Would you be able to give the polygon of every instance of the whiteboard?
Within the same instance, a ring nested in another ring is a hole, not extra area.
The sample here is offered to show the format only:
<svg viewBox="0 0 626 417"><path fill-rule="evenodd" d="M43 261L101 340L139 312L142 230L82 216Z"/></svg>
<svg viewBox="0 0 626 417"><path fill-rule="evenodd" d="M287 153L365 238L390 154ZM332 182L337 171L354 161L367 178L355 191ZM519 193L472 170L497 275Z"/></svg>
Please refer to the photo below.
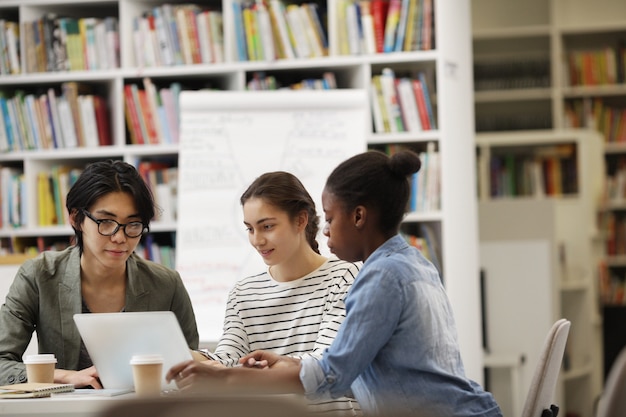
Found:
<svg viewBox="0 0 626 417"><path fill-rule="evenodd" d="M196 91L182 92L180 98L181 127L179 162L176 266L192 299L201 342L215 342L221 336L228 292L237 279L266 271L266 267L261 258L249 244L239 200L241 195L254 179L266 172L281 170L291 172L300 179L315 201L318 213L322 217L321 194L326 178L338 163L366 149L366 136L369 119L366 90L332 90L328 91ZM322 253L327 254L326 240L318 239Z"/></svg>

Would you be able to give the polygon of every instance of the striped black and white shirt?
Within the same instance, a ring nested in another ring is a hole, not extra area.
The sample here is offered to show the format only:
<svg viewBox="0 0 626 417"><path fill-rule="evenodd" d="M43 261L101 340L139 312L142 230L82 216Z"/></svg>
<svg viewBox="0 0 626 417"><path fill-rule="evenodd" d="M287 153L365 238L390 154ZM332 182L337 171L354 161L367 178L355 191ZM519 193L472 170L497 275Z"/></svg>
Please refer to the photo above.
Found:
<svg viewBox="0 0 626 417"><path fill-rule="evenodd" d="M358 272L360 265L340 260L333 256L317 269L305 276L296 280L287 282L277 282L266 272L239 280L231 290L229 294L222 336L213 355L228 367L237 364L240 358L253 351L262 349L285 355L300 358L307 356L321 358L324 351L332 342L345 316L345 298ZM339 415L360 415L360 409L354 399L339 398L335 400L311 405L311 411Z"/></svg>

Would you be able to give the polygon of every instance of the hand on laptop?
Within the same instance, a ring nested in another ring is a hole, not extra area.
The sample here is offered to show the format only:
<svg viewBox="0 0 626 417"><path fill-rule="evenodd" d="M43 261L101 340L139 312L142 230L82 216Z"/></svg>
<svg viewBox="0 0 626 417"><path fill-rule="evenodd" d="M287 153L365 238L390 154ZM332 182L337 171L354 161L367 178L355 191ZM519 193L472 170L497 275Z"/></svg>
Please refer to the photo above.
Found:
<svg viewBox="0 0 626 417"><path fill-rule="evenodd" d="M93 366L79 371L75 371L60 369L55 369L54 378L54 383L68 383L72 384L77 388L92 387L95 389L103 389L102 385L100 382L96 368Z"/></svg>

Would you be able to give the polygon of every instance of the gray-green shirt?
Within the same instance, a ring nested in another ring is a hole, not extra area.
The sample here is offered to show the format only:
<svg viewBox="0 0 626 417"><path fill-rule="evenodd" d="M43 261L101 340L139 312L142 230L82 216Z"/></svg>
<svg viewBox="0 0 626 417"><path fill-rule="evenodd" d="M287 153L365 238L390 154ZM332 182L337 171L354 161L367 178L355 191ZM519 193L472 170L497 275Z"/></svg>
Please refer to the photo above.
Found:
<svg viewBox="0 0 626 417"><path fill-rule="evenodd" d="M73 320L73 315L82 311L79 248L73 246L65 250L44 252L34 259L25 262L20 268L10 288L5 302L0 309L0 385L25 382L26 378L25 367L22 362L22 357L31 339L33 331L37 331L38 353L54 353L58 361L57 369L78 370L81 339ZM173 311L177 317L190 349L197 349L199 341L195 317L189 296L178 273L161 265L143 259L134 253L127 262L126 312L147 311Z"/></svg>

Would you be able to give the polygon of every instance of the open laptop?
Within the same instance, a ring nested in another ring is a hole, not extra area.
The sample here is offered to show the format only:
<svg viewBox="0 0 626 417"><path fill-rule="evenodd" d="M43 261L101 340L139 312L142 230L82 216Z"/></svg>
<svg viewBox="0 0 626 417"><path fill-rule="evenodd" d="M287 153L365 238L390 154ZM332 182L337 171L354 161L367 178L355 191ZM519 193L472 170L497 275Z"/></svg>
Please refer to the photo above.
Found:
<svg viewBox="0 0 626 417"><path fill-rule="evenodd" d="M168 311L146 312L100 313L74 314L74 319L89 354L98 372L102 384L105 389L133 389L134 385L130 358L136 354L160 354L164 357L163 370L163 389L176 389L175 383L166 384L165 375L172 366L181 362L192 359L191 353L174 312Z"/></svg>

